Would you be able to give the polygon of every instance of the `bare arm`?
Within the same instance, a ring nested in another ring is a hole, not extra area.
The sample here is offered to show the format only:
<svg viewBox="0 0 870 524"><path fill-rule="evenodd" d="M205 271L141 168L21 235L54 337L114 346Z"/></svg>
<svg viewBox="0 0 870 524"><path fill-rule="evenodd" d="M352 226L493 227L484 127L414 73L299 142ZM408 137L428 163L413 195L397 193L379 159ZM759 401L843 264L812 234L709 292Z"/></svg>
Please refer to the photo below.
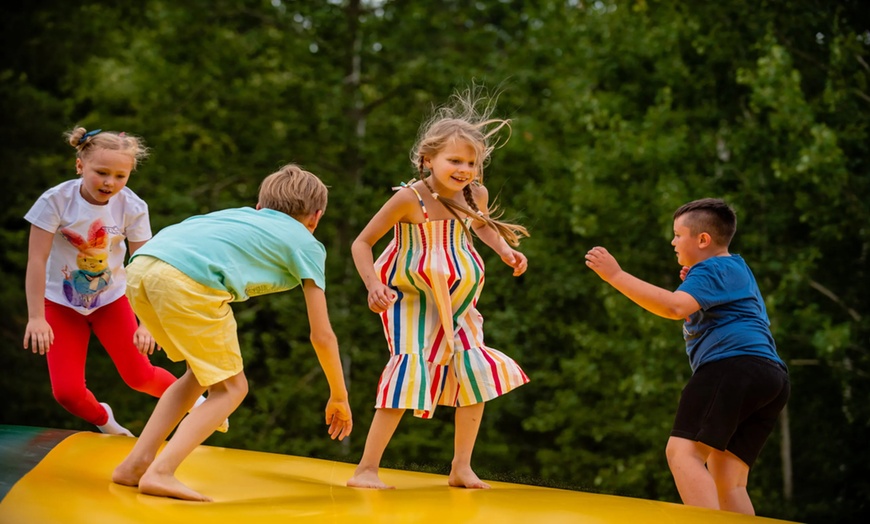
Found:
<svg viewBox="0 0 870 524"><path fill-rule="evenodd" d="M513 275L518 276L522 274L526 271L528 264L527 258L519 251L511 247L499 233L494 229L481 220L475 220L472 224L475 234L488 246L499 255L502 261L514 269ZM474 199L479 210L486 215L488 215L488 191L484 186L480 186L475 189Z"/></svg>
<svg viewBox="0 0 870 524"><path fill-rule="evenodd" d="M698 302L689 294L681 291L672 292L641 280L622 270L613 256L604 247L594 247L586 255L586 265L594 271L604 280L631 300L643 308L659 316L670 319L680 319L685 318L700 309Z"/></svg>
<svg viewBox="0 0 870 524"><path fill-rule="evenodd" d="M325 293L311 279L304 279L303 288L311 332L310 339L327 380L330 390L330 395L325 412L325 418L331 438L341 440L352 432L352 419L340 356L338 342L330 323L328 315Z"/></svg>
<svg viewBox="0 0 870 524"><path fill-rule="evenodd" d="M148 329L140 322L138 327L133 336L133 343L141 354L153 354L154 349L159 349L159 347ZM130 257L148 241L142 241L134 242L128 240L129 252Z"/></svg>
<svg viewBox="0 0 870 524"><path fill-rule="evenodd" d="M148 241L140 241L138 242L128 241L129 249L129 255L131 256Z"/></svg>
<svg viewBox="0 0 870 524"><path fill-rule="evenodd" d="M397 223L407 219L409 214L418 204L411 191L399 191L388 200L368 223L352 244L352 255L355 266L368 292L368 306L374 313L382 313L395 299L395 294L389 287L382 283L374 268L373 246Z"/></svg>
<svg viewBox="0 0 870 524"><path fill-rule="evenodd" d="M27 266L25 280L25 287L28 312L28 321L22 346L26 349L32 346L32 351L42 355L49 351L50 347L54 340L53 331L45 318L45 293L46 265L51 250L54 233L42 229L32 225L30 231Z"/></svg>
<svg viewBox="0 0 870 524"><path fill-rule="evenodd" d="M153 354L154 350L160 348L149 331L144 325L140 323L137 329L134 333L133 342L141 354ZM142 241L134 242L128 240L129 250L129 255L131 256L143 246L147 241Z"/></svg>

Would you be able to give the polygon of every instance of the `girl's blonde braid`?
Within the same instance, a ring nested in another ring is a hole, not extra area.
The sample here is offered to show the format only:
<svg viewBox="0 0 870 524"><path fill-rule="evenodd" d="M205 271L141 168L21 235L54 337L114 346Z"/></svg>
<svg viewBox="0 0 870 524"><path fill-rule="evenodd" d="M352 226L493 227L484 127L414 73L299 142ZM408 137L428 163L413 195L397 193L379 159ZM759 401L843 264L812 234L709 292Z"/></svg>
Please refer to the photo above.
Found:
<svg viewBox="0 0 870 524"><path fill-rule="evenodd" d="M465 200L471 209L475 211L479 216L481 213L477 206L472 194L471 185L468 185L463 188L463 193Z"/></svg>
<svg viewBox="0 0 870 524"><path fill-rule="evenodd" d="M459 214L458 211L462 211L466 215L474 214L469 212L469 210L449 199L442 199L434 190L421 172L421 180L435 199L443 204L450 213L457 219L469 238L469 242L473 242L471 232L468 228L465 222Z"/></svg>
<svg viewBox="0 0 870 524"><path fill-rule="evenodd" d="M467 216L483 221L487 226L492 228L512 246L519 246L520 236L530 236L525 227L507 222L500 221L501 213L495 203L491 207L489 216L480 211L473 197L471 186L467 185L463 189L463 196L469 207L463 206L449 199L441 199L431 186L425 176L424 160L421 156L418 168L421 180L434 198L443 204L446 208L460 223L469 238L469 242L473 241L471 233L465 222L459 214L460 211Z"/></svg>

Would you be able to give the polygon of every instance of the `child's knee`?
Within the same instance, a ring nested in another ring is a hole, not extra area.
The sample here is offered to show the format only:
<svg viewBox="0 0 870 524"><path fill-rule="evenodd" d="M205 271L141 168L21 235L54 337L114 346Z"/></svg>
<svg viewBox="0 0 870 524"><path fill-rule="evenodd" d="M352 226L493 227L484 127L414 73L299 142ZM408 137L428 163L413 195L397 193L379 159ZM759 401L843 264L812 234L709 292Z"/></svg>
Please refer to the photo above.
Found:
<svg viewBox="0 0 870 524"><path fill-rule="evenodd" d="M690 463L695 464L705 464L708 458L713 449L702 442L678 437L671 436L668 441L665 452L669 466L672 470L676 467Z"/></svg>
<svg viewBox="0 0 870 524"><path fill-rule="evenodd" d="M247 380L242 380L235 384L234 385L234 389L236 396L240 400L245 398L249 392L249 388Z"/></svg>
<svg viewBox="0 0 870 524"><path fill-rule="evenodd" d="M73 408L83 401L86 396L86 390L83 385L80 387L52 387L52 393L54 398L60 405L67 409Z"/></svg>
<svg viewBox="0 0 870 524"><path fill-rule="evenodd" d="M229 396L240 403L246 396L249 390L248 382L243 372L225 380L223 383L224 388Z"/></svg>
<svg viewBox="0 0 870 524"><path fill-rule="evenodd" d="M673 470L674 465L687 458L691 450L690 446L692 442L685 439L671 437L667 442L665 450L665 454L669 465Z"/></svg>
<svg viewBox="0 0 870 524"><path fill-rule="evenodd" d="M146 393L154 377L154 372L148 373L137 371L132 372L123 373L122 378L127 386L137 391Z"/></svg>

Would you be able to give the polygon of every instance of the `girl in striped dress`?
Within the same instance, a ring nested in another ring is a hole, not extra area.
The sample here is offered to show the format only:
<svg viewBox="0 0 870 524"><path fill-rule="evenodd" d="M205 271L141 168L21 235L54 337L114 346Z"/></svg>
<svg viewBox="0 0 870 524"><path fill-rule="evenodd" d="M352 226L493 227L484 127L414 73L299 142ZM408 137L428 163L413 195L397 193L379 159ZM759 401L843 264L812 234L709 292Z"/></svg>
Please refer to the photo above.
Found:
<svg viewBox="0 0 870 524"><path fill-rule="evenodd" d="M483 166L494 148L493 137L510 121L489 118L493 105L477 110L480 100L472 90L454 96L454 105L441 107L423 128L410 157L421 179L402 184L366 226L352 245L353 261L368 290L368 307L380 316L391 355L378 383L375 415L366 442L364 454L347 486L379 489L390 488L377 476L382 455L406 409L413 409L416 416L430 418L437 405L455 406L455 450L448 482L452 487L489 488L471 469L471 457L484 408L484 403L528 382L528 377L510 357L485 345L482 328L483 319L475 307L484 282L484 263L472 243L470 230L520 276L527 269L527 257L510 246L518 246L520 236L529 236L524 227L498 220L488 202L488 191L483 185ZM392 228L395 238L375 263L371 247Z"/></svg>

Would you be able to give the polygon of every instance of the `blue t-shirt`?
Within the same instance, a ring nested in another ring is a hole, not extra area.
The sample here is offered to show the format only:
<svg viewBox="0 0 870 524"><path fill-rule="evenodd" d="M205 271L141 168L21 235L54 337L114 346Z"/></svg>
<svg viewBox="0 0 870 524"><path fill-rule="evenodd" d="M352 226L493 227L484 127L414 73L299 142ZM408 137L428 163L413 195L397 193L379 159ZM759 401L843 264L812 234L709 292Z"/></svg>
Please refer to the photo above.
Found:
<svg viewBox="0 0 870 524"><path fill-rule="evenodd" d="M691 267L684 281L676 290L689 293L702 308L688 317L684 324L683 333L686 344L686 349L693 372L706 363L732 357L749 355L763 357L784 364L777 354L775 342L769 328L770 324L765 305L752 272L740 255L729 255L709 258Z"/></svg>
<svg viewBox="0 0 870 524"><path fill-rule="evenodd" d="M136 252L134 256L147 255L160 259L176 268L198 283L214 289L229 291L235 301L243 301L253 296L284 291L298 286L303 279L311 279L319 287L325 290L325 248L300 222L282 212L269 209L256 210L248 207L223 210L191 217L177 224L164 228Z"/></svg>

